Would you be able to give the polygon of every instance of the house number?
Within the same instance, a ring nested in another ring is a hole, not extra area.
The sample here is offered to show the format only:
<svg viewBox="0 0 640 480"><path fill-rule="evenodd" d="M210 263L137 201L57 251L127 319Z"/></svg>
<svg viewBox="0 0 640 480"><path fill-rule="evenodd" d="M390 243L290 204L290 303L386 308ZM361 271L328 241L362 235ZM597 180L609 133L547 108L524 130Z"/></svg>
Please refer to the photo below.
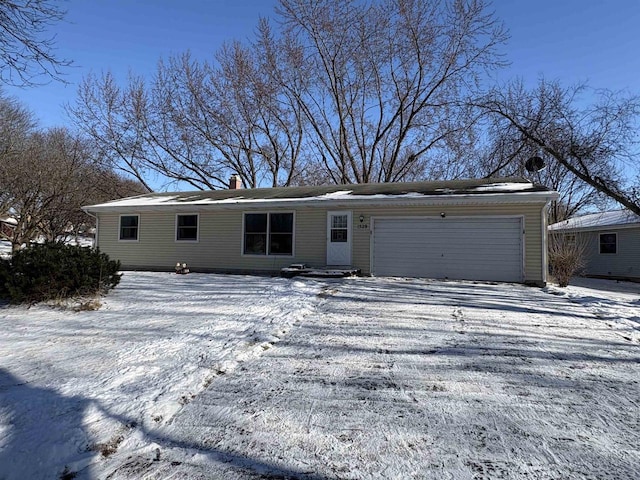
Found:
<svg viewBox="0 0 640 480"><path fill-rule="evenodd" d="M369 225L367 224L359 224L358 227L360 229L368 229L369 227Z"/></svg>

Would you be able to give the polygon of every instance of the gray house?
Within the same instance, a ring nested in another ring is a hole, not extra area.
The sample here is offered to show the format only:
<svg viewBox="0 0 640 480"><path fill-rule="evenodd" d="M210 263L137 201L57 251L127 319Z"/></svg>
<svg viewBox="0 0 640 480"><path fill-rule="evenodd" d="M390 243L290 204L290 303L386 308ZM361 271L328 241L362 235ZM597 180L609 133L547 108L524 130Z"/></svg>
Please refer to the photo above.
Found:
<svg viewBox="0 0 640 480"><path fill-rule="evenodd" d="M100 249L121 262L126 269L172 270L177 262L186 262L193 271L230 272L275 272L294 263L303 263L313 267L350 266L367 275L420 277L515 282L543 285L546 281L547 264L546 247L546 208L549 201L557 197L556 193L522 179L507 178L452 181L240 189L236 178L231 180L229 190L171 193L153 193L85 207L85 211L97 218L96 242Z"/></svg>
<svg viewBox="0 0 640 480"><path fill-rule="evenodd" d="M574 241L584 245L586 265L583 274L588 276L619 279L640 280L640 216L626 210L616 210L580 216L548 226L550 233L569 235Z"/></svg>

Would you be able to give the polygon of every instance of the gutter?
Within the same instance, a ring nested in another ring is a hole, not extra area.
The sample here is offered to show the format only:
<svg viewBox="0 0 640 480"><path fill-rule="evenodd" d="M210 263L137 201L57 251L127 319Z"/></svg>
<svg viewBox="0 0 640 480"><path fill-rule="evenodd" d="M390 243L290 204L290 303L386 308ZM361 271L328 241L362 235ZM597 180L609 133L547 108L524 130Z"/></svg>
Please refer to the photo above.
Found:
<svg viewBox="0 0 640 480"><path fill-rule="evenodd" d="M443 195L401 196L386 195L354 196L339 199L329 198L311 198L307 200L296 198L290 199L256 200L239 199L233 200L222 200L207 202L179 202L171 201L167 203L127 205L100 205L86 206L82 208L86 213L93 212L149 212L170 210L175 211L228 210L244 210L252 208L297 207L310 207L347 208L354 206L430 206L463 205L505 204L514 203L548 203L559 198L559 193L551 191L545 192L528 192L516 193Z"/></svg>

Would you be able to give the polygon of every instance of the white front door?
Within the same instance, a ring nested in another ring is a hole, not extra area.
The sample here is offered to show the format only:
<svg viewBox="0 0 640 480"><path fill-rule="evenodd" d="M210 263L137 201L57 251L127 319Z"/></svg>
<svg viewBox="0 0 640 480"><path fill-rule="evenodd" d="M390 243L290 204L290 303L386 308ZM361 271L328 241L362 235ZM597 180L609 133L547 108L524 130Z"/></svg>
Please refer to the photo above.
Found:
<svg viewBox="0 0 640 480"><path fill-rule="evenodd" d="M351 266L352 233L352 215L351 211L329 211L327 218L327 265Z"/></svg>

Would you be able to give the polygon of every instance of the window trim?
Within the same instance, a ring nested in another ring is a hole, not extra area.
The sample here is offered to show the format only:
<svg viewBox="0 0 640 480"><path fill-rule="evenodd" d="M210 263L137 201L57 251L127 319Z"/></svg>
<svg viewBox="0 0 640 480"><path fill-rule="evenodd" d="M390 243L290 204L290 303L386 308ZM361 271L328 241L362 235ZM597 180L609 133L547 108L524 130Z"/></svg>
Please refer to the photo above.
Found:
<svg viewBox="0 0 640 480"><path fill-rule="evenodd" d="M118 242L131 243L140 243L140 234L141 218L140 214L120 214L119 217L117 234ZM122 217L137 217L138 221L137 224L136 239L125 239L121 238L122 228Z"/></svg>
<svg viewBox="0 0 640 480"><path fill-rule="evenodd" d="M265 211L261 210L259 211L243 211L242 218L242 235L240 245L240 252L242 257L263 258L291 258L295 257L296 229L296 212L291 210L282 211L274 210ZM269 253L269 241L271 233L270 214L292 214L292 249L291 254L273 254ZM267 237L266 250L265 254L245 253L246 223L245 218L247 214L267 214L267 230L266 235Z"/></svg>
<svg viewBox="0 0 640 480"><path fill-rule="evenodd" d="M599 232L598 237L598 249L599 255L617 255L618 251L618 236L617 232ZM615 241L615 252L602 252L602 236L604 235L614 235Z"/></svg>
<svg viewBox="0 0 640 480"><path fill-rule="evenodd" d="M200 217L199 213L187 213L179 212L181 213L176 213L175 218L174 241L176 243L199 243L201 226L200 221ZM196 231L196 239L178 239L178 218L181 216L196 216L197 220Z"/></svg>

